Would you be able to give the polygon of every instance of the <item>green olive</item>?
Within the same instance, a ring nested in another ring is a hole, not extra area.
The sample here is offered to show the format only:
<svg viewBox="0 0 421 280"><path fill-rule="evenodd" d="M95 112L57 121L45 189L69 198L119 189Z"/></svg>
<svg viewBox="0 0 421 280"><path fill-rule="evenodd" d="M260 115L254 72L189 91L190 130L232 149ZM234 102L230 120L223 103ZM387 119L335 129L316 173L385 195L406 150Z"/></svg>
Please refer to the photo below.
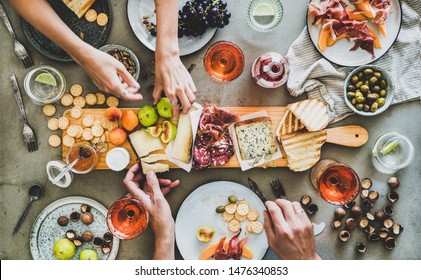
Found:
<svg viewBox="0 0 421 280"><path fill-rule="evenodd" d="M379 84L382 89L386 89L388 85L387 81L383 79L381 79Z"/></svg>
<svg viewBox="0 0 421 280"><path fill-rule="evenodd" d="M364 104L363 109L363 111L368 112L370 111L370 106L368 104Z"/></svg>
<svg viewBox="0 0 421 280"><path fill-rule="evenodd" d="M379 97L380 99L380 95L376 93L374 93L374 94L376 98L376 101Z"/></svg>
<svg viewBox="0 0 421 280"><path fill-rule="evenodd" d="M355 91L356 90L355 86L350 84L349 86L348 84L347 90L350 91Z"/></svg>
<svg viewBox="0 0 421 280"><path fill-rule="evenodd" d="M360 88L361 92L363 93L367 93L369 90L370 89L368 85L362 85Z"/></svg>
<svg viewBox="0 0 421 280"><path fill-rule="evenodd" d="M381 97L381 99L380 97L377 101L379 107L381 107L385 105L385 103L386 99Z"/></svg>
<svg viewBox="0 0 421 280"><path fill-rule="evenodd" d="M369 76L373 75L373 70L370 68L366 68L367 69L364 69L363 73L365 74L363 75Z"/></svg>
<svg viewBox="0 0 421 280"><path fill-rule="evenodd" d="M368 86L369 84L369 80L365 80L364 82L365 83L363 84Z"/></svg>
<svg viewBox="0 0 421 280"><path fill-rule="evenodd" d="M355 98L362 97L363 97L363 95L360 91L356 91L355 96Z"/></svg>
<svg viewBox="0 0 421 280"><path fill-rule="evenodd" d="M379 105L377 102L374 102L371 106L371 111L374 112L378 109Z"/></svg>
<svg viewBox="0 0 421 280"><path fill-rule="evenodd" d="M214 210L218 213L223 213L225 210L225 206L219 206Z"/></svg>
<svg viewBox="0 0 421 280"><path fill-rule="evenodd" d="M369 81L370 85L375 85L377 82L377 78L373 76L374 77L371 77Z"/></svg>
<svg viewBox="0 0 421 280"><path fill-rule="evenodd" d="M360 103L365 103L363 102L367 99L363 96L358 96L360 97L356 97L357 102Z"/></svg>
<svg viewBox="0 0 421 280"><path fill-rule="evenodd" d="M355 84L359 81L358 76L353 76L351 80L353 84L354 83Z"/></svg>
<svg viewBox="0 0 421 280"><path fill-rule="evenodd" d="M380 91L380 87L376 85L377 86L375 86L370 90L375 93L379 93Z"/></svg>
<svg viewBox="0 0 421 280"><path fill-rule="evenodd" d="M363 73L361 72L359 73L357 74L359 75L357 75L360 80L363 78Z"/></svg>
<svg viewBox="0 0 421 280"><path fill-rule="evenodd" d="M375 94L368 94L367 96L367 100L370 104L371 103L375 102L378 98Z"/></svg>
<svg viewBox="0 0 421 280"><path fill-rule="evenodd" d="M351 99L355 97L356 93L354 92L348 92L347 95L348 98Z"/></svg>
<svg viewBox="0 0 421 280"><path fill-rule="evenodd" d="M238 200L238 198L236 196L232 195L231 195L228 197L228 201L232 203L236 203Z"/></svg>
<svg viewBox="0 0 421 280"><path fill-rule="evenodd" d="M374 72L373 74L377 79L378 77L378 79L382 77L382 74L379 72Z"/></svg>
<svg viewBox="0 0 421 280"><path fill-rule="evenodd" d="M356 97L355 99L354 97L351 101L352 106L353 105L356 105L357 103Z"/></svg>
<svg viewBox="0 0 421 280"><path fill-rule="evenodd" d="M364 105L361 103L360 103L355 106L357 110L362 110Z"/></svg>
<svg viewBox="0 0 421 280"><path fill-rule="evenodd" d="M357 88L359 88L363 85L365 84L361 81L360 81L354 86Z"/></svg>
<svg viewBox="0 0 421 280"><path fill-rule="evenodd" d="M380 96L382 97L386 97L387 95L387 91L385 89L381 89L383 90L380 90Z"/></svg>

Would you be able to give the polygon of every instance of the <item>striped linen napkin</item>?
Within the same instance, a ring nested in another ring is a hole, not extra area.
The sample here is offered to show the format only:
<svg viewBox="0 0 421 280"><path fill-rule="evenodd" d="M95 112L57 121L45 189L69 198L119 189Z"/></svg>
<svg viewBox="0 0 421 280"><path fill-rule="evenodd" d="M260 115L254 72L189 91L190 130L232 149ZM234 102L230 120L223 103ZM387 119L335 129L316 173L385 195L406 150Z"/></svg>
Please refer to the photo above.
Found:
<svg viewBox="0 0 421 280"><path fill-rule="evenodd" d="M349 67L342 67L331 63L322 57L312 43L307 30L306 26L303 31L289 49L286 56L290 65L290 74L287 85L289 91L292 96L298 96L306 92L309 98L316 98L321 100L327 105L331 123L339 121L354 113L347 106L343 98L343 87L346 77L354 69ZM380 59L373 63L385 69L394 80L395 90L395 97L392 104L403 103L421 98L421 0L406 0L402 2L403 21L400 33L396 41L390 50Z"/></svg>

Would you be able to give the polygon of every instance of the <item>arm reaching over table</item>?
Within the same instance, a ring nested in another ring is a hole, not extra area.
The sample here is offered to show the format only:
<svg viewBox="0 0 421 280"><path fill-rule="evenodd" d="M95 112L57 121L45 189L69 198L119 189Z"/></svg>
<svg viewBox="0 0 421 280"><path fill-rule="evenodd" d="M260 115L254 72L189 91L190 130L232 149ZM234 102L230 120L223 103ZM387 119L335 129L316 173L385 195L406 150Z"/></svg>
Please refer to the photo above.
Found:
<svg viewBox="0 0 421 280"><path fill-rule="evenodd" d="M155 54L155 87L153 93L154 102L157 103L163 91L172 103L174 115L178 115L180 108L180 102L183 107L183 114L187 113L196 99L195 96L196 88L191 76L181 61L179 56L178 33L178 1L174 0L155 0L157 19L157 40Z"/></svg>
<svg viewBox="0 0 421 280"><path fill-rule="evenodd" d="M264 225L270 247L281 259L296 260L315 260L320 258L316 251L315 242L312 223L311 223L301 206L298 202L292 202L282 199L278 199L274 202L269 200L265 203L268 210L264 212Z"/></svg>
<svg viewBox="0 0 421 280"><path fill-rule="evenodd" d="M28 22L39 31L55 43L74 59L86 72L99 88L109 93L126 100L141 100L142 96L138 92L140 87L136 80L129 74L124 65L108 54L97 49L86 43L77 36L58 16L45 0L9 0L9 2L18 13Z"/></svg>
<svg viewBox="0 0 421 280"><path fill-rule="evenodd" d="M158 179L155 173L151 171L144 176L140 171L140 165L136 164L130 168L123 182L130 194L143 202L148 210L150 217L149 224L155 236L155 249L153 259L168 259L166 260L175 259L175 254L174 250L175 244L175 239L174 235L175 229L175 224L171 212L170 206L164 196L180 184L179 180L173 181L166 179ZM143 181L143 191L141 188L141 184Z"/></svg>

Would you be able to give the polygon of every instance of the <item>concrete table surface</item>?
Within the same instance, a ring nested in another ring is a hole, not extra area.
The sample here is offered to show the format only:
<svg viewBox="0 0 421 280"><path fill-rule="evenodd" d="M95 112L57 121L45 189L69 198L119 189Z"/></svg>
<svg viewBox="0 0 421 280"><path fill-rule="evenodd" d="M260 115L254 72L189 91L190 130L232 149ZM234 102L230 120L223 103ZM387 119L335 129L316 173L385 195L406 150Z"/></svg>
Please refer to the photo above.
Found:
<svg viewBox="0 0 421 280"><path fill-rule="evenodd" d="M322 158L333 158L354 168L361 178L370 177L374 182L374 188L380 192L380 198L374 207L378 208L385 203L388 190L387 180L390 176L378 172L373 168L370 157L371 146L378 135L387 131L397 131L409 136L417 150L416 158L410 166L396 174L401 179L400 198L396 205L394 219L404 226L404 232L397 238L398 244L394 251L385 250L381 242L370 243L366 254L358 257L354 248L356 242L366 238L360 230L355 229L349 242L343 243L337 239L337 232L328 226L332 220L334 207L319 197L309 180L309 172L295 173L286 168L253 169L244 173L239 169L223 169L186 172L182 170L174 170L161 176L182 181L181 186L167 196L175 217L182 202L194 189L210 181L225 180L246 184L248 175L254 179L270 197L274 199L268 182L276 177L281 179L291 200L299 200L303 194L309 194L319 206L319 212L310 218L315 222L325 222L327 226L323 233L316 238L317 250L323 259L421 259L421 244L419 237L421 230L421 165L419 153L421 142L421 131L419 122L421 118L421 103L417 101L392 107L377 117L367 118L352 116L332 126L354 124L368 128L370 139L365 146L355 149L325 144L322 151ZM85 196L96 200L107 207L127 192L121 182L126 172L96 171L86 175L76 175L71 186L66 189L57 188L48 181L45 169L47 161L61 159L61 149L50 148L47 141L51 134L46 125L47 119L42 113L42 107L32 103L27 95L22 93L29 120L38 137L39 151L32 153L27 152L21 137L22 124L9 80L11 74L16 73L22 91L24 75L28 72L18 61L13 52L13 42L2 22L0 28L1 39L0 44L1 62L0 69L0 113L0 259L31 259L29 240L31 226L40 211L55 200L69 196ZM249 70L254 59L266 51L276 51L283 54L304 28L307 0L283 1L284 15L281 25L275 32L264 34L254 32L245 22L247 0L229 0L229 5L233 15L231 23L226 27L219 30L206 47L194 54L181 58L188 68L193 63L197 65L191 74L198 88L197 99L199 103L212 102L222 106L281 106L297 101L288 94L285 87L273 90L263 90L252 81ZM239 45L245 53L245 70L239 78L229 83L221 84L210 79L205 72L202 60L207 47L213 42L226 39ZM134 51L140 60L143 73L153 70L153 54L140 43L130 29L126 15L126 1L111 1L114 18L111 34L106 43L122 44ZM50 65L63 71L69 85L76 83L83 85L86 92L98 90L77 64L52 61L38 53L26 39L22 31L20 19L6 1L2 1L20 40L28 49L36 66ZM151 259L153 250L153 233L148 229L142 236L134 240L121 242L117 259ZM45 187L45 197L35 202L18 234L12 235L13 228L28 200L28 187L36 181ZM136 103L121 102L121 107L140 107L151 102L153 77L141 82L144 101ZM269 250L265 259L277 259L276 255ZM58 116L65 109L58 104Z"/></svg>

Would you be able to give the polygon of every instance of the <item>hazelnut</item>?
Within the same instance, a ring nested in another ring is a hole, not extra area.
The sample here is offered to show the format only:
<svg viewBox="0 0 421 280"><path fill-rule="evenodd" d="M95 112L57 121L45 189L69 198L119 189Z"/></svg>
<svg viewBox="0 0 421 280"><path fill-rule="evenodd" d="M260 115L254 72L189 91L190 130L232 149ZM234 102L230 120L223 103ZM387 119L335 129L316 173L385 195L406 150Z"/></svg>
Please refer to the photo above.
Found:
<svg viewBox="0 0 421 280"><path fill-rule="evenodd" d="M77 236L75 231L71 229L69 230L67 230L65 234L66 237L70 240L74 240L76 237Z"/></svg>
<svg viewBox="0 0 421 280"><path fill-rule="evenodd" d="M87 230L84 232L83 232L82 236L82 240L85 242L89 242L93 241L94 237L94 235L91 231Z"/></svg>
<svg viewBox="0 0 421 280"><path fill-rule="evenodd" d="M399 198L399 194L397 192L393 191L391 191L388 195L388 200L392 203L393 203L397 202Z"/></svg>
<svg viewBox="0 0 421 280"><path fill-rule="evenodd" d="M303 206L307 206L310 205L311 201L312 201L311 197L307 195L303 195L301 199L301 203Z"/></svg>
<svg viewBox="0 0 421 280"><path fill-rule="evenodd" d="M351 208L351 212L352 216L357 217L358 217L362 214L362 210L361 207L360 207L356 205L355 205Z"/></svg>
<svg viewBox="0 0 421 280"><path fill-rule="evenodd" d="M400 182L398 178L396 177L391 177L390 179L389 177L388 184L392 189L396 189L400 186Z"/></svg>
<svg viewBox="0 0 421 280"><path fill-rule="evenodd" d="M69 221L69 219L65 216L61 216L57 219L57 223L61 226L67 226Z"/></svg>
<svg viewBox="0 0 421 280"><path fill-rule="evenodd" d="M390 250L394 249L396 245L396 241L395 238L391 237L387 237L384 242L384 244L385 248Z"/></svg>
<svg viewBox="0 0 421 280"><path fill-rule="evenodd" d="M104 241L103 239L99 237L95 237L93 240L93 245L96 247L100 248L104 245Z"/></svg>
<svg viewBox="0 0 421 280"><path fill-rule="evenodd" d="M334 212L335 217L337 217L339 219L343 218L344 216L345 218L346 212L343 208L336 208Z"/></svg>
<svg viewBox="0 0 421 280"><path fill-rule="evenodd" d="M375 214L375 219L379 221L383 221L386 217L386 216L383 210L379 210L381 211L377 211Z"/></svg>
<svg viewBox="0 0 421 280"><path fill-rule="evenodd" d="M350 235L349 231L345 230L341 230L339 233L339 235L338 235L340 240L344 242L348 241L349 240L351 235Z"/></svg>
<svg viewBox="0 0 421 280"><path fill-rule="evenodd" d="M356 244L356 251L361 254L365 253L367 248L366 244L365 244L361 242L360 242Z"/></svg>
<svg viewBox="0 0 421 280"><path fill-rule="evenodd" d="M347 220L346 218L345 224L347 229L352 230L357 226L357 223L355 219L353 218L348 218Z"/></svg>
<svg viewBox="0 0 421 280"><path fill-rule="evenodd" d="M309 205L307 210L308 214L312 215L316 213L318 210L318 206L315 204L313 203Z"/></svg>
<svg viewBox="0 0 421 280"><path fill-rule="evenodd" d="M367 178L363 178L365 179L362 179L361 185L363 189L367 190L371 188L372 184L372 183L371 179Z"/></svg>
<svg viewBox="0 0 421 280"><path fill-rule="evenodd" d="M87 225L91 224L94 220L94 218L93 214L89 212L86 212L82 214L82 222Z"/></svg>
<svg viewBox="0 0 421 280"><path fill-rule="evenodd" d="M332 228L334 229L338 229L342 226L342 222L339 220L334 220L331 225Z"/></svg>
<svg viewBox="0 0 421 280"><path fill-rule="evenodd" d="M80 217L80 213L79 213L75 211L70 214L70 219L74 222L75 222L79 221Z"/></svg>
<svg viewBox="0 0 421 280"><path fill-rule="evenodd" d="M92 211L91 210L91 206L87 204L82 204L81 207L81 212L83 213Z"/></svg>

